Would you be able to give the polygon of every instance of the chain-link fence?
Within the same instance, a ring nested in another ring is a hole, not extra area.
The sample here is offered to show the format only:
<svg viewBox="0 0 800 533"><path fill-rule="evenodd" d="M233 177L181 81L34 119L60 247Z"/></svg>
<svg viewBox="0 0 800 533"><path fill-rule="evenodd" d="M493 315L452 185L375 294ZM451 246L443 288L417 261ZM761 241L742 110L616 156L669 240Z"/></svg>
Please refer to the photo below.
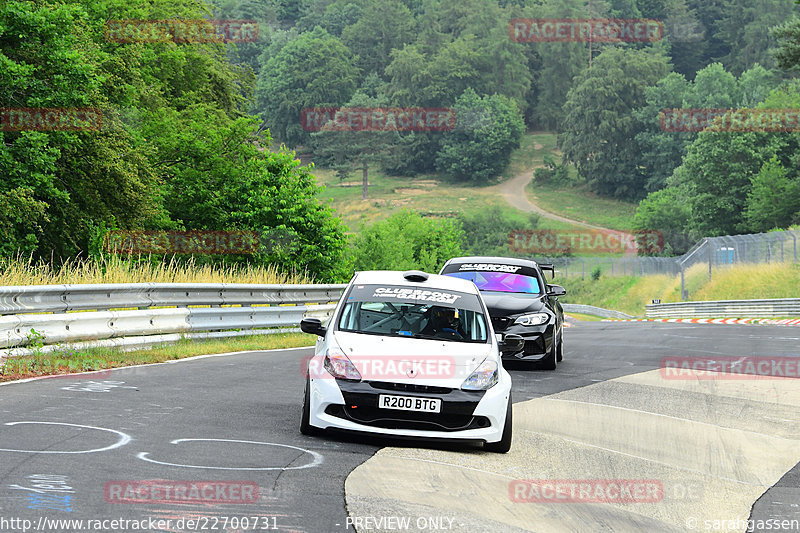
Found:
<svg viewBox="0 0 800 533"><path fill-rule="evenodd" d="M687 270L698 264L707 264L710 277L714 269L737 264L749 263L798 262L798 241L800 237L800 230L791 230L765 233L705 238L698 242L684 255L676 257L620 256L570 257L529 257L539 262L554 264L559 276L568 277L578 276L587 277L599 271L604 276L640 276L657 274L680 275L682 279L682 297L686 298L686 293L684 275Z"/></svg>

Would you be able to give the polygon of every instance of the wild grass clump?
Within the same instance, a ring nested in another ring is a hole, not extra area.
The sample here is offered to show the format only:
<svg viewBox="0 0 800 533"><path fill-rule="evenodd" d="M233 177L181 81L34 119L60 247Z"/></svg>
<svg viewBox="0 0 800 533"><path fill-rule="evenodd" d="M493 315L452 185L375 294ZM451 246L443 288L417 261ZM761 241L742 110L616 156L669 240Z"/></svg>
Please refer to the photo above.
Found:
<svg viewBox="0 0 800 533"><path fill-rule="evenodd" d="M99 258L77 259L69 260L58 266L28 257L0 258L0 286L70 284L130 283L151 282L174 283L215 283L292 284L313 283L313 279L306 273L283 272L273 265L265 266L241 263L225 264L199 264L192 259L181 261L174 259L148 257L126 258L112 255Z"/></svg>

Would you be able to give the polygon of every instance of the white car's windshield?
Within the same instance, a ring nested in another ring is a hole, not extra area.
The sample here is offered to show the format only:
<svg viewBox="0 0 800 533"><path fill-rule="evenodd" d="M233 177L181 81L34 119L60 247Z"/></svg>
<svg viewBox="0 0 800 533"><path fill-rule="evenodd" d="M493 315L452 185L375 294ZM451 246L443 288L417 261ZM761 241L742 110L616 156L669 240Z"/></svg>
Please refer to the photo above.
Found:
<svg viewBox="0 0 800 533"><path fill-rule="evenodd" d="M454 291L420 289L416 287L365 285L353 286L347 297L347 302L339 315L338 328L343 331L377 335L396 336L464 342L486 343L488 338L486 322L479 299L476 295Z"/></svg>

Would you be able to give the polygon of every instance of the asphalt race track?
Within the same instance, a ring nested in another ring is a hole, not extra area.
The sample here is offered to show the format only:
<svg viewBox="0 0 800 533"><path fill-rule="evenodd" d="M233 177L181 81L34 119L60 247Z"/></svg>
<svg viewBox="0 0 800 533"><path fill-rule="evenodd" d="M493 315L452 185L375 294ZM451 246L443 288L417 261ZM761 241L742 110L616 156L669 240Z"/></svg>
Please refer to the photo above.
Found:
<svg viewBox="0 0 800 533"><path fill-rule="evenodd" d="M490 454L475 448L444 445L413 446L404 442L348 436L304 437L298 431L303 383L301 361L310 349L209 356L180 362L8 384L0 387L0 531L180 531L289 531L316 532L357 531L605 531L745 531L745 520L795 519L795 532L800 526L800 380L659 380L659 363L664 356L695 357L751 356L800 358L800 329L791 327L699 324L582 322L565 330L565 359L555 372L512 369L516 440L509 455ZM654 479L663 484L664 498L648 503L536 503L511 501L510 482L531 479ZM135 528L110 523L113 519L139 522ZM83 519L84 525L54 522Z"/></svg>

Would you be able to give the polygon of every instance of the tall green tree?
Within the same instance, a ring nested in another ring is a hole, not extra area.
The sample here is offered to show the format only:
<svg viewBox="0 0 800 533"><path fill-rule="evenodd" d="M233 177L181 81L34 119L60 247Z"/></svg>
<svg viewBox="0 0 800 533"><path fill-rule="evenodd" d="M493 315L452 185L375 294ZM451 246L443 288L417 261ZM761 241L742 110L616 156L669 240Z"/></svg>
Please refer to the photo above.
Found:
<svg viewBox="0 0 800 533"><path fill-rule="evenodd" d="M354 53L358 55L357 65L364 74L375 73L383 76L386 66L390 63L392 50L400 48L415 39L415 20L408 8L399 0L372 0L362 8L360 16L357 21L344 28L341 35L342 42Z"/></svg>
<svg viewBox="0 0 800 533"><path fill-rule="evenodd" d="M776 53L776 60L778 67L787 70L795 70L800 69L800 17L795 16L788 21L777 27L773 30L775 38L779 41L779 47Z"/></svg>
<svg viewBox="0 0 800 533"><path fill-rule="evenodd" d="M730 73L719 63L714 63L699 71L693 81L688 81L680 74L670 73L653 87L648 87L645 92L646 105L634 112L635 117L641 122L643 131L636 135L636 141L641 149L641 162L647 177L646 187L648 191L655 191L665 186L667 179L679 165L689 146L697 137L697 132L664 131L660 118L661 110L677 108L727 108L752 107L761 102L776 85L775 77L760 65L756 65L737 78Z"/></svg>
<svg viewBox="0 0 800 533"><path fill-rule="evenodd" d="M484 184L497 175L509 164L513 149L518 148L525 129L523 120L514 102L500 95L480 97L473 89L467 89L456 101L453 107L456 117L456 129L443 135L442 146L436 158L437 169L456 179Z"/></svg>
<svg viewBox="0 0 800 533"><path fill-rule="evenodd" d="M773 157L762 166L758 174L751 178L752 187L747 197L746 206L744 215L750 231L763 232L773 229L787 227L792 224L800 223L800 180L789 178L785 169L777 157Z"/></svg>
<svg viewBox="0 0 800 533"><path fill-rule="evenodd" d="M315 196L319 189L308 168L302 167L291 152L269 152L270 138L259 131L258 120L246 115L254 84L250 70L230 64L226 45L214 43L109 43L104 34L107 19L201 18L209 14L209 7L201 2L157 0L146 4L115 1L100 3L42 2L18 0L0 4L0 99L6 107L97 107L103 115L102 127L88 132L2 131L0 137L0 229L4 238L0 254L25 253L58 261L90 252L90 242L97 242L98 228L143 229L250 229L265 233L275 230L288 237L285 247L265 246L253 261L306 271L319 279L343 279L344 228Z"/></svg>
<svg viewBox="0 0 800 533"><path fill-rule="evenodd" d="M742 216L752 184L751 178L759 172L765 162L775 156L786 157L787 138L782 134L751 132L725 132L703 131L690 146L682 165L676 169L671 180L673 184L685 186L689 194L688 199L691 210L689 227L695 237L724 235L746 232L748 228Z"/></svg>
<svg viewBox="0 0 800 533"><path fill-rule="evenodd" d="M553 131L558 130L563 119L563 106L566 101L567 94L573 86L575 78L583 73L588 67L589 51L586 43L574 42L525 43L525 45L533 49L538 57L534 80L536 96L534 112L530 114L530 122L534 127ZM580 18L586 16L586 6L582 0L549 0L542 5L528 11L530 15L539 18Z"/></svg>
<svg viewBox="0 0 800 533"><path fill-rule="evenodd" d="M737 75L758 63L771 68L774 64L772 50L777 44L769 29L784 23L794 15L800 14L800 7L795 4L793 0L750 0L746 2L730 1L726 3L726 8L717 24L717 36L729 45L729 53L721 59L728 69Z"/></svg>
<svg viewBox="0 0 800 533"><path fill-rule="evenodd" d="M581 177L587 180L595 191L605 195L628 199L644 198L646 177L640 166L640 155L634 139L643 127L634 117L633 110L645 104L645 90L667 74L668 68L666 57L659 51L652 49L637 50L618 48L607 48L594 60L593 67L585 72L577 84L569 93L564 108L564 128L560 139L566 159L575 164Z"/></svg>
<svg viewBox="0 0 800 533"><path fill-rule="evenodd" d="M634 229L651 232L658 231L663 236L664 246L663 250L659 251L659 255L671 256L684 253L690 248L693 242L690 238L688 228L691 211L687 200L688 192L685 187L668 187L651 193L639 203L634 218Z"/></svg>
<svg viewBox="0 0 800 533"><path fill-rule="evenodd" d="M368 199L369 166L383 166L391 156L393 150L399 143L398 126L386 116L384 131L337 131L333 119L318 132L311 135L315 155L324 159L330 167L336 170L340 179L347 179L354 170L360 170L362 182L362 199ZM358 90L344 108L363 108L380 109L382 105L388 112L385 97L372 97Z"/></svg>
<svg viewBox="0 0 800 533"><path fill-rule="evenodd" d="M267 58L260 70L256 95L257 109L272 133L273 137L290 146L296 146L309 143L310 133L302 128L301 113L305 108L340 106L349 100L358 86L359 70L353 63L350 50L339 40L320 28L316 28L312 31L302 34L282 47L276 55Z"/></svg>
<svg viewBox="0 0 800 533"><path fill-rule="evenodd" d="M84 251L93 226L114 216L124 224L135 227L160 218L158 202L158 179L145 155L129 132L116 128L112 120L106 120L105 129L79 132L0 131L0 196L10 211L3 218L11 242L3 247L4 251L20 250L42 257L66 258ZM61 108L94 107L106 113L111 109L108 87L108 65L116 66L118 58L109 53L98 28L99 24L81 5L56 3L51 5L25 1L12 1L0 5L0 100L4 107L33 108Z"/></svg>

